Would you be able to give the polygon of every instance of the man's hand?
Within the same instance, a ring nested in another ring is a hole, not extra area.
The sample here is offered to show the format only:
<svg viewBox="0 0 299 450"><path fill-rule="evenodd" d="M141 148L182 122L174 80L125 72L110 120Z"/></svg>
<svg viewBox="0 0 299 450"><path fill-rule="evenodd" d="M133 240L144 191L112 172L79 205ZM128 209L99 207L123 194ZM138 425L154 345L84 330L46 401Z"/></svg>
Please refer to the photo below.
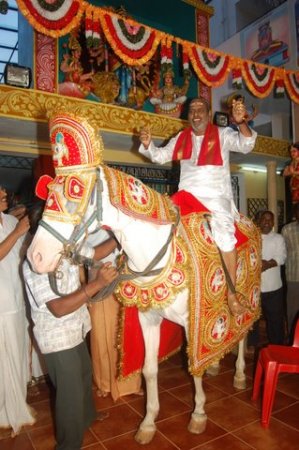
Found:
<svg viewBox="0 0 299 450"><path fill-rule="evenodd" d="M27 210L25 205L22 205L20 204L8 210L8 212L9 214L14 216L15 217L19 220L23 218L26 214Z"/></svg>
<svg viewBox="0 0 299 450"><path fill-rule="evenodd" d="M237 125L246 122L246 118L248 117L248 113L247 113L245 105L243 99L235 100L235 98L232 102L232 115L234 122Z"/></svg>
<svg viewBox="0 0 299 450"><path fill-rule="evenodd" d="M99 283L101 289L102 288L110 284L115 280L118 275L118 273L117 269L113 266L111 262L107 262L102 265L98 270L96 275L96 279Z"/></svg>
<svg viewBox="0 0 299 450"><path fill-rule="evenodd" d="M15 233L20 237L26 233L29 229L30 228L30 224L28 216L26 215L25 217L21 218L17 224L15 229Z"/></svg>
<svg viewBox="0 0 299 450"><path fill-rule="evenodd" d="M149 128L147 127L145 127L141 129L139 137L140 141L146 149L149 147L151 140L151 132Z"/></svg>

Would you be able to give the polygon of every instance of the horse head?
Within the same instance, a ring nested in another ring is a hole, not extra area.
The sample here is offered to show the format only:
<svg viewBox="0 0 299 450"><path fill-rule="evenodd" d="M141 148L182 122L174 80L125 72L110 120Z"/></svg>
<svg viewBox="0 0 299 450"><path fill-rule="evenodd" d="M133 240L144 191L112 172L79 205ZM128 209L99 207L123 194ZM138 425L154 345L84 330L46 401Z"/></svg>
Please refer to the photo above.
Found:
<svg viewBox="0 0 299 450"><path fill-rule="evenodd" d="M72 113L56 112L50 119L49 126L51 147L56 177L52 179L46 176L41 178L36 187L36 194L46 200L43 216L34 238L28 250L27 255L33 269L40 273L50 272L54 270L63 254L67 256L78 248L86 236L88 230L94 230L99 220L100 208L97 208L95 191L99 182L97 174L97 168L102 160L103 143L99 134L86 118L76 116Z"/></svg>
<svg viewBox="0 0 299 450"><path fill-rule="evenodd" d="M159 262L160 248L170 242L174 223L178 218L177 212L168 198L151 189L135 178L101 164L103 144L98 131L88 120L69 113L58 112L50 119L50 139L56 176L53 180L46 176L41 178L35 191L40 198L42 190L47 199L43 216L27 255L33 269L38 273L53 272L62 256L70 257L77 252L86 235L103 225L113 231L120 245L128 257L130 268L142 274L152 260ZM149 248L148 242L152 243Z"/></svg>

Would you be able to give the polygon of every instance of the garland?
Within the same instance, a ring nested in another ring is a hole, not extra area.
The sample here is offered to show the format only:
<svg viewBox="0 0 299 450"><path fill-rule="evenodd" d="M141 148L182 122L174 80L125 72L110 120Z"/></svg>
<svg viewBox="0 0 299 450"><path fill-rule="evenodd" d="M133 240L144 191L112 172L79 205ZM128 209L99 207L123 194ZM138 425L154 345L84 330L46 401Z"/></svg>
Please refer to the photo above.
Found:
<svg viewBox="0 0 299 450"><path fill-rule="evenodd" d="M87 46L98 47L102 32L116 55L126 64L132 66L145 64L151 59L160 44L165 54L161 55L166 67L170 55L165 51L165 42L168 50L174 42L181 45L182 49L184 68L189 75L188 57L194 70L201 82L210 87L218 87L225 81L229 73L232 73L233 87L240 88L243 81L252 94L260 98L268 96L274 87L274 95L282 96L286 91L292 101L299 104L299 72L289 71L279 67L273 67L248 61L188 42L125 18L106 9L93 6L84 0L16 0L19 9L35 30L43 34L56 38L66 35L79 26L84 15Z"/></svg>
<svg viewBox="0 0 299 450"><path fill-rule="evenodd" d="M164 34L139 25L130 20L127 21L112 14L105 13L100 15L100 21L106 38L115 53L128 65L140 65L144 64L150 60L154 54Z"/></svg>
<svg viewBox="0 0 299 450"><path fill-rule="evenodd" d="M295 103L299 103L299 74L291 71L289 71L285 73L285 80L284 78L286 88L290 97Z"/></svg>
<svg viewBox="0 0 299 450"><path fill-rule="evenodd" d="M242 68L242 75L246 82L248 88L256 97L263 98L267 97L273 89L275 81L275 69L261 64L253 63L244 60Z"/></svg>
<svg viewBox="0 0 299 450"><path fill-rule="evenodd" d="M87 5L85 1L73 0L52 0L51 3L44 0L17 0L19 9L32 26L35 29L41 33L56 38L65 35L75 28L79 26L80 22Z"/></svg>
<svg viewBox="0 0 299 450"><path fill-rule="evenodd" d="M194 46L190 47L188 54L194 70L202 82L208 86L220 86L226 79L230 70L230 57L227 55L223 55L218 52L198 46Z"/></svg>

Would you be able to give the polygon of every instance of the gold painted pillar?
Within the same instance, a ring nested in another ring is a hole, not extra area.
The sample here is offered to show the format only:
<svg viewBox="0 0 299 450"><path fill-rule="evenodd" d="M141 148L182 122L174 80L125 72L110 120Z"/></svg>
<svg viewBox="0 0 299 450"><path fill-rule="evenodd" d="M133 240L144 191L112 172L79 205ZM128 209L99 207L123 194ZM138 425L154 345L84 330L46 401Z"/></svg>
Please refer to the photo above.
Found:
<svg viewBox="0 0 299 450"><path fill-rule="evenodd" d="M34 56L33 75L34 89L53 93L57 93L58 77L58 40L34 30Z"/></svg>
<svg viewBox="0 0 299 450"><path fill-rule="evenodd" d="M275 218L274 227L274 228L277 232L277 192L276 175L276 171L277 165L276 161L269 161L266 163L267 171L267 189L268 205L268 209L273 212Z"/></svg>

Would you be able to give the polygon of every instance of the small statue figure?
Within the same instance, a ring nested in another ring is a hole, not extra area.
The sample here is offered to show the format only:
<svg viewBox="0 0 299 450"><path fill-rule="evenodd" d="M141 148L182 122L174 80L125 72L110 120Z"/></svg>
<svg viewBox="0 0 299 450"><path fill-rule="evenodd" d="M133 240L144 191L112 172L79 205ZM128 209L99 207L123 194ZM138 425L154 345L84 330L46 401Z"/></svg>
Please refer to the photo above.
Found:
<svg viewBox="0 0 299 450"><path fill-rule="evenodd" d="M182 106L187 99L186 94L188 90L189 86L189 78L187 77L184 78L184 83L182 87L175 85L173 81L174 77L174 72L170 69L165 72L163 76L164 80L164 85L160 88L152 90L150 101L155 107L155 113L167 115L173 117L179 117L181 112Z"/></svg>
<svg viewBox="0 0 299 450"><path fill-rule="evenodd" d="M93 80L93 92L101 102L105 103L109 103L113 104L116 100L119 95L120 91L120 84L119 80L117 76L114 72L108 71L109 72L104 71L98 72L94 75Z"/></svg>
<svg viewBox="0 0 299 450"><path fill-rule="evenodd" d="M244 105L245 103L245 97L242 95L238 93L234 93L228 97L226 101L226 105L225 105L229 115L229 121L231 125L234 125L234 121L232 111L232 105L234 100L237 101L241 101ZM249 113L247 109L247 111L246 115L244 118L251 127L253 123L253 119L257 116L258 112L258 111L256 106L252 104L251 106L251 110Z"/></svg>
<svg viewBox="0 0 299 450"><path fill-rule="evenodd" d="M299 202L299 141L290 145L290 152L291 160L290 164L286 166L283 172L283 177L290 177L290 186L292 203L294 204Z"/></svg>
<svg viewBox="0 0 299 450"><path fill-rule="evenodd" d="M63 54L63 59L60 65L60 70L64 73L65 77L64 82L59 84L59 93L63 95L67 95L82 98L86 98L90 92L92 85L92 80L93 72L85 73L80 60L82 51L81 45L75 36L71 36L68 43L68 46L71 51L71 54L67 53Z"/></svg>

